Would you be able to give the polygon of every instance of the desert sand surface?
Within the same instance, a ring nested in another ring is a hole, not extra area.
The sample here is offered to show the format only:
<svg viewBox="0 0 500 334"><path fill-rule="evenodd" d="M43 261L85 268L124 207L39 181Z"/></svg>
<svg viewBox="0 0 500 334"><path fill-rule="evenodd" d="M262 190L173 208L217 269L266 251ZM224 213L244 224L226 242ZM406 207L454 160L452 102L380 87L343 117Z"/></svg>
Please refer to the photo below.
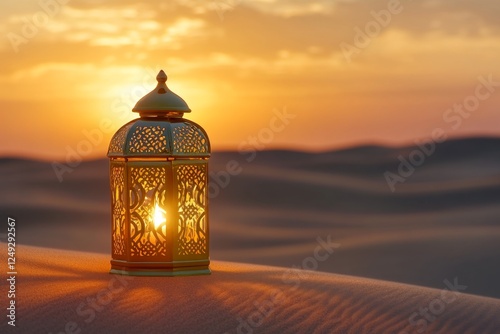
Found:
<svg viewBox="0 0 500 334"><path fill-rule="evenodd" d="M500 167L500 138L470 138L448 141L437 146L434 152L402 183L397 184L393 193L383 177L386 171L397 172L400 156L407 158L417 148L413 146L396 148L373 146L355 147L338 151L311 153L288 151L258 151L254 154L235 152L214 152L210 162L211 184L218 185L219 192L210 198L211 258L217 260L286 267L298 266L314 252L318 238L330 238L340 246L332 257L318 264L319 271L385 280L442 289L444 280L456 277L467 286L466 293L500 298ZM106 159L82 162L63 175L62 183L58 180L49 161L37 161L15 158L2 158L0 162L0 212L3 217L14 217L18 221L17 240L20 244L110 254L110 213L108 163ZM235 160L242 169L225 183L222 177L228 162Z"/></svg>
<svg viewBox="0 0 500 334"><path fill-rule="evenodd" d="M470 295L456 291L433 289L377 280L309 271L293 272L284 268L215 261L211 265L212 275L192 277L128 277L108 274L110 257L100 254L59 250L20 245L17 250L17 317L15 329L2 320L1 333L247 333L357 333L498 333L500 329L500 300ZM428 312L423 316L417 314L421 308L433 311L435 315Z"/></svg>

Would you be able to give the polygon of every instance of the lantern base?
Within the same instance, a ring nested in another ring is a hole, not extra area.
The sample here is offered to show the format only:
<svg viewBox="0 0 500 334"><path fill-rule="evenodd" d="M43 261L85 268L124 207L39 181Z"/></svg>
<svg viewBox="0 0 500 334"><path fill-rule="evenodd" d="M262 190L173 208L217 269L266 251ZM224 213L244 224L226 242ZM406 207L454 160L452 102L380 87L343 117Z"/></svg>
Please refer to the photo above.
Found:
<svg viewBox="0 0 500 334"><path fill-rule="evenodd" d="M211 271L209 268L209 260L191 261L177 261L164 263L152 262L131 262L116 260L111 260L111 267L110 274L114 274L134 276L182 276L205 275L210 275Z"/></svg>

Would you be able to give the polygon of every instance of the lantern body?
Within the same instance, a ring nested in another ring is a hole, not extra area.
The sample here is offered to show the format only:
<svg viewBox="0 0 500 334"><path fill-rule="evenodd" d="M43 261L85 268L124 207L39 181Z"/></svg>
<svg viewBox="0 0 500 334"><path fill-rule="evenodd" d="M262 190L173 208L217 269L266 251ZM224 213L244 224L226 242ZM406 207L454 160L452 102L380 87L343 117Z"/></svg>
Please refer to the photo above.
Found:
<svg viewBox="0 0 500 334"><path fill-rule="evenodd" d="M109 148L112 222L111 233L112 254L111 273L133 275L168 276L209 274L208 160L210 155L210 144L206 132L197 124L183 118L180 112L158 113L154 115L148 112L120 128L112 139Z"/></svg>

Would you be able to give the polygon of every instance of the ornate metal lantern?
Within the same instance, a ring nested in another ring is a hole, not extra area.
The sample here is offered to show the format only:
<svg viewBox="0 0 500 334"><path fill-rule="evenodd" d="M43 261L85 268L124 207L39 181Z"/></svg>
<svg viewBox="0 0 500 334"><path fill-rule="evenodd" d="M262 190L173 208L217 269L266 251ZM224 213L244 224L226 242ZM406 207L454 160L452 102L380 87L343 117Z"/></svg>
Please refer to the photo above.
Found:
<svg viewBox="0 0 500 334"><path fill-rule="evenodd" d="M208 175L208 160L210 156L210 144L206 132L198 124L183 118L183 114L191 111L185 101L166 86L167 75L161 70L156 78L158 83L155 89L140 99L132 110L139 113L141 117L122 126L113 137L109 145L112 222L111 220L112 248L111 273L117 274L147 276L166 276L210 274L209 256Z"/></svg>

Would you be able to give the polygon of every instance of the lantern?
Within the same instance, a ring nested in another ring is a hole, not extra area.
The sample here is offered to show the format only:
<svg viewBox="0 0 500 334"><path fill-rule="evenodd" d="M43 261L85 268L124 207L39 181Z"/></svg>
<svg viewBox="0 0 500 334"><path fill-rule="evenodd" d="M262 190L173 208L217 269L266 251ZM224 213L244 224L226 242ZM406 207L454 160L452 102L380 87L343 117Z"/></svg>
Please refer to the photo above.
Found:
<svg viewBox="0 0 500 334"><path fill-rule="evenodd" d="M182 117L191 110L183 99L171 91L166 85L167 75L161 70L156 78L158 83L155 89L140 99L132 110L139 113L140 117L122 126L113 137L109 145L111 201L112 216L111 221L112 250L111 273L128 275L149 276L169 276L210 274L209 256L208 175L208 160L210 156L210 145L207 133L197 124Z"/></svg>

